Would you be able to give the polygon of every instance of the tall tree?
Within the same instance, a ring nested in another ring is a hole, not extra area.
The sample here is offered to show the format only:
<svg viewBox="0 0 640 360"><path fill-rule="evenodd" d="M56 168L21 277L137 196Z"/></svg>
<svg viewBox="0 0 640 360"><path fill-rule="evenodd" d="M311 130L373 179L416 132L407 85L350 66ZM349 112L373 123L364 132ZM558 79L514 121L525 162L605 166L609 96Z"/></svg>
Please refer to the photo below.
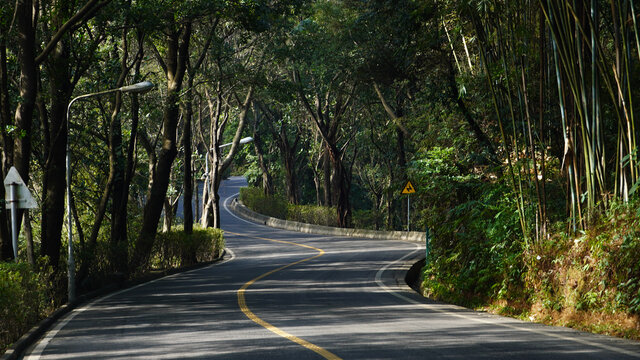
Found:
<svg viewBox="0 0 640 360"><path fill-rule="evenodd" d="M91 57L79 57L73 65L70 57L72 37L72 32L78 30L78 25L85 23L95 16L97 12L110 2L109 0L102 1L92 0L76 10L71 3L64 1L54 1L49 8L45 18L49 21L47 27L49 36L45 47L37 57L33 57L34 66L44 63L48 78L50 103L47 118L50 122L43 125L46 131L43 135L46 148L44 152L45 164L43 183L43 196L41 229L41 254L47 256L53 268L58 268L61 245L61 234L64 211L65 177L65 149L67 141L66 112L73 89L87 68ZM37 89L38 78L36 70L34 78L24 75L28 80L24 85L27 96L16 112L16 118L20 118L24 125L29 127L29 135L35 101L35 93L30 94L30 87ZM31 143L28 135L15 147L23 149L18 157L25 162L24 171L28 170L29 156L31 149ZM36 45L34 38L29 37L29 41L21 47L31 55ZM38 18L37 8L31 8L26 16L34 20ZM99 37L92 42L87 53L91 55L92 49L103 39ZM25 31L35 31L36 24L29 22ZM25 68L24 72L30 72L29 68ZM33 105L30 99L33 95Z"/></svg>
<svg viewBox="0 0 640 360"><path fill-rule="evenodd" d="M194 220L192 208L193 190L192 167L192 133L193 101L195 90L194 81L200 68L205 60L209 49L214 38L215 32L220 20L220 16L216 16L212 23L206 26L210 28L206 33L200 52L195 61L189 60L188 66L187 91L191 92L191 95L186 97L183 107L183 156L183 180L184 192L183 197L184 231L188 234L192 233Z"/></svg>
<svg viewBox="0 0 640 360"><path fill-rule="evenodd" d="M133 269L146 265L153 245L169 182L172 165L177 153L177 141L176 136L179 117L179 96L187 69L193 22L191 18L180 19L175 12L179 9L170 9L164 15L164 50L162 54L154 43L153 48L158 63L166 76L166 96L163 106L162 135L161 146L153 173L149 191L144 209L144 214L141 232L135 247L131 263Z"/></svg>

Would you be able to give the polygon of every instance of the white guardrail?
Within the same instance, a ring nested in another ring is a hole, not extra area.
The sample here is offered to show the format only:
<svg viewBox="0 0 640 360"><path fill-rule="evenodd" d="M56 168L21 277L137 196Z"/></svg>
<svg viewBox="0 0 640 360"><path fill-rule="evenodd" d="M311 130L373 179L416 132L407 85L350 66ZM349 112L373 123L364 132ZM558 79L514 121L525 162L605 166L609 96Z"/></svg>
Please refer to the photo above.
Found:
<svg viewBox="0 0 640 360"><path fill-rule="evenodd" d="M287 230L295 231L312 234L323 235L345 236L383 240L397 240L424 243L426 234L424 232L410 231L383 231L343 228L315 225L279 219L259 214L249 209L245 206L236 198L229 204L229 208L238 215L250 220L272 227Z"/></svg>

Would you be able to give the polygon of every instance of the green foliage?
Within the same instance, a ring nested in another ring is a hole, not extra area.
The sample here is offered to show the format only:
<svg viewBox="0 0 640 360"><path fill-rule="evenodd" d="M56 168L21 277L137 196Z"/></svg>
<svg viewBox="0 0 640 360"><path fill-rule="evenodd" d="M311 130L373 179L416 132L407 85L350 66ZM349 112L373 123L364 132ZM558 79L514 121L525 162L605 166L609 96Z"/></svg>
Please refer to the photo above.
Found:
<svg viewBox="0 0 640 360"><path fill-rule="evenodd" d="M310 224L327 226L338 227L337 211L335 207L328 207L313 205L296 205L288 204L287 220Z"/></svg>
<svg viewBox="0 0 640 360"><path fill-rule="evenodd" d="M456 206L445 215L437 225L432 225L432 259L425 271L425 286L434 297L471 306L481 304L490 299L503 299L510 296L517 296L522 284L522 243L518 241L521 236L515 204L510 198L503 195L507 190L498 184L478 186L466 188L472 192L482 191L479 196ZM461 192L465 190L461 185L456 191Z"/></svg>
<svg viewBox="0 0 640 360"><path fill-rule="evenodd" d="M240 199L244 205L257 213L281 219L311 224L337 227L337 211L335 207L330 208L321 206L311 205L300 205L288 204L285 198L279 195L273 196L266 196L261 188L248 187L240 189Z"/></svg>
<svg viewBox="0 0 640 360"><path fill-rule="evenodd" d="M249 188L240 188L240 199L245 206L254 211L261 214L281 219L286 219L288 211L287 202L285 198L279 195L271 196L265 196L262 189L249 187Z"/></svg>
<svg viewBox="0 0 640 360"><path fill-rule="evenodd" d="M373 209L369 210L357 210L353 212L353 217L352 221L353 223L353 227L357 229L363 229L380 230L380 226L384 219L384 214L378 210Z"/></svg>
<svg viewBox="0 0 640 360"><path fill-rule="evenodd" d="M51 269L42 268L36 272L29 264L21 263L0 263L0 352L2 352L41 319L49 315L53 310L53 305L50 300L50 287Z"/></svg>
<svg viewBox="0 0 640 360"><path fill-rule="evenodd" d="M213 228L194 228L192 234L187 234L179 227L175 227L178 229L165 233L158 233L156 239L152 252L151 261L151 267L155 269L165 269L174 268L192 265L197 263L211 261L219 257L224 249L224 238L222 230Z"/></svg>

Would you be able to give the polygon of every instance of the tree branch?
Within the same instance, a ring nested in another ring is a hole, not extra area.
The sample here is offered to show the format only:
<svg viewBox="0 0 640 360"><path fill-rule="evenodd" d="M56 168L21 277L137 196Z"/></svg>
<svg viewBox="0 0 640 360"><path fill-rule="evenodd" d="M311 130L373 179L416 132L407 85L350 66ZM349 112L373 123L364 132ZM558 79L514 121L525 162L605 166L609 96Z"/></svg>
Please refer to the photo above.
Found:
<svg viewBox="0 0 640 360"><path fill-rule="evenodd" d="M60 28L45 47L39 56L37 56L35 60L36 64L41 64L44 60L54 49L57 44L67 32L69 32L76 24L87 20L94 15L101 8L108 4L112 0L105 0L101 2L98 0L89 0L80 10L65 23Z"/></svg>

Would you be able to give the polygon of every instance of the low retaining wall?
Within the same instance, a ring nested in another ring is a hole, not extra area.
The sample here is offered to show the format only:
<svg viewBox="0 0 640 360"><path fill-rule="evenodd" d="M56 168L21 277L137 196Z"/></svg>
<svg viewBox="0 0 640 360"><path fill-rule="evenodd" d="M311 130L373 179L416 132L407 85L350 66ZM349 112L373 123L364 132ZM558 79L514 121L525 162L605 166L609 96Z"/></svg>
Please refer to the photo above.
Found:
<svg viewBox="0 0 640 360"><path fill-rule="evenodd" d="M249 209L245 206L236 198L230 204L229 208L235 213L243 218L276 228L312 234L325 235L344 236L384 240L399 240L420 243L424 243L426 234L423 232L410 231L412 232L394 231L383 231L343 228L315 225L279 219L259 214Z"/></svg>

